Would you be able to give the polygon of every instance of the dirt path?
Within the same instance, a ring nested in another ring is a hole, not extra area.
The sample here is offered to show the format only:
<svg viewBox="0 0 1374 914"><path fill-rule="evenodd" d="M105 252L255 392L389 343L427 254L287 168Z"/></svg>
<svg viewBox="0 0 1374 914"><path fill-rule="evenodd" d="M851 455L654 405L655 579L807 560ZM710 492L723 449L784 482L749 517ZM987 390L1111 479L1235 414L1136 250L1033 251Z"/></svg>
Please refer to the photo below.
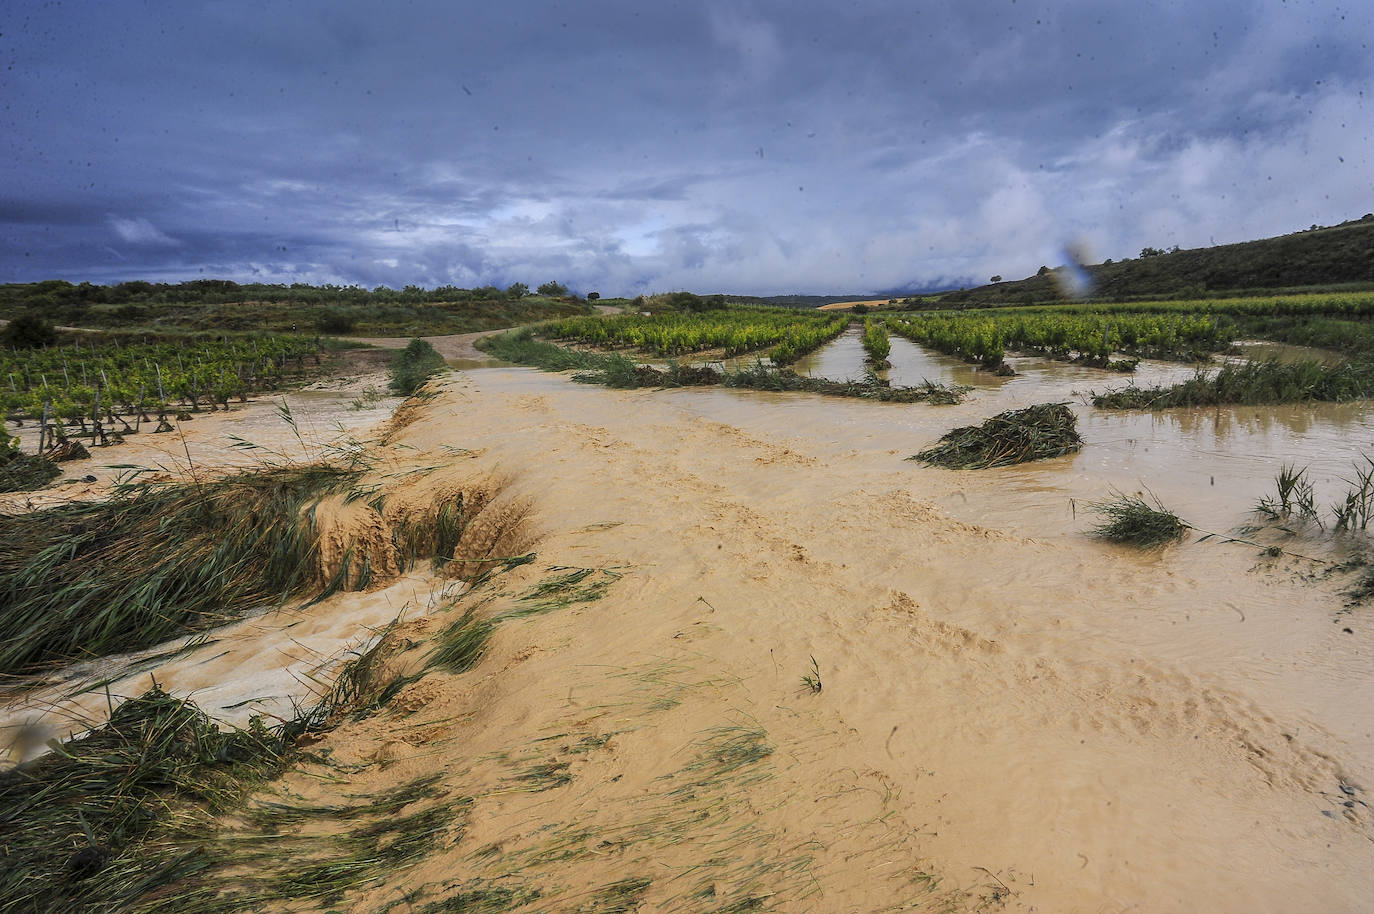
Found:
<svg viewBox="0 0 1374 914"><path fill-rule="evenodd" d="M486 354L475 348L476 340L506 331L499 329L462 334L420 337L430 343L445 359L478 361L489 359ZM415 337L350 337L351 340L369 345L387 349L404 349Z"/></svg>
<svg viewBox="0 0 1374 914"><path fill-rule="evenodd" d="M995 529L941 507L995 497L1000 476L948 473L901 462L907 446L953 415L908 407L719 391L607 391L518 368L459 375L393 443L408 460L430 467L453 447L505 476L536 508L538 560L500 576L477 605L489 615L562 580L561 599L501 624L483 663L461 676L432 673L400 693L393 712L341 728L317 748L331 757L330 780L296 776L286 789L318 803L342 792L373 795L419 778L438 777L449 795L472 797L460 836L439 853L357 896L350 910L373 911L404 898L433 902L452 890L506 892L510 911L575 911L619 893L646 911L1177 911L1361 911L1374 896L1373 827L1363 788L1374 768L1353 746L1366 739L1369 633L1342 634L1330 623L1335 589L1256 562L1252 549L1202 545L1141 556L1083 538L1064 511L1035 506ZM1067 463L1039 467L1048 486ZM1308 704L1308 697L1336 694L1353 700Z"/></svg>
<svg viewBox="0 0 1374 914"><path fill-rule="evenodd" d="M504 332L509 328L462 334L420 337L432 345L442 355L448 360L482 362L491 362L490 356L474 347L478 339ZM386 349L401 349L408 345L414 337L350 337L358 342ZM593 305L598 315L607 316L623 313L623 309L609 305Z"/></svg>

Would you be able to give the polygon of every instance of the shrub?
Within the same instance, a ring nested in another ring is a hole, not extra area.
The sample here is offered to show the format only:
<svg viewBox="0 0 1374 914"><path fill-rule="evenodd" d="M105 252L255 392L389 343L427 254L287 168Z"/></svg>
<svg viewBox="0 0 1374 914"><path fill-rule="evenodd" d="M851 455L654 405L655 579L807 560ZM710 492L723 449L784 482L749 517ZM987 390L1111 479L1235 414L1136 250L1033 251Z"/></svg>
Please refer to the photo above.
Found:
<svg viewBox="0 0 1374 914"><path fill-rule="evenodd" d="M392 361L390 386L393 392L403 396L409 396L424 383L431 378L445 371L447 366L443 357L426 340L414 339L405 349L400 351Z"/></svg>
<svg viewBox="0 0 1374 914"><path fill-rule="evenodd" d="M0 346L18 349L29 349L40 348L55 344L57 337L56 331L51 323L35 313L26 313L15 318L0 331Z"/></svg>
<svg viewBox="0 0 1374 914"><path fill-rule="evenodd" d="M316 321L317 329L323 333L334 334L345 334L352 333L356 327L356 317L350 313L339 311L326 311Z"/></svg>

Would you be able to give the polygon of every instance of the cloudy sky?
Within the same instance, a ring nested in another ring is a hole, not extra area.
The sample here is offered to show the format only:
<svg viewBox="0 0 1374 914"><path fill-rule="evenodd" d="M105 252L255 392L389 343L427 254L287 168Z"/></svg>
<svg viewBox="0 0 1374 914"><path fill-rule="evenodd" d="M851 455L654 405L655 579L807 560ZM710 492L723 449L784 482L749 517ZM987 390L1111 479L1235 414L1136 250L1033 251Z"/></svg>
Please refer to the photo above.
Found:
<svg viewBox="0 0 1374 914"><path fill-rule="evenodd" d="M1369 3L1320 0L1197 0L1132 4L1084 0L721 0L516 0L120 2L5 2L0 10L0 282L59 278L96 281L222 277L247 281L469 286L554 280L607 295L682 289L747 293L852 292L958 285L1026 274L1064 261L1063 245L1082 242L1099 258L1135 256L1144 245L1202 247L1339 222L1374 210L1374 14Z"/></svg>

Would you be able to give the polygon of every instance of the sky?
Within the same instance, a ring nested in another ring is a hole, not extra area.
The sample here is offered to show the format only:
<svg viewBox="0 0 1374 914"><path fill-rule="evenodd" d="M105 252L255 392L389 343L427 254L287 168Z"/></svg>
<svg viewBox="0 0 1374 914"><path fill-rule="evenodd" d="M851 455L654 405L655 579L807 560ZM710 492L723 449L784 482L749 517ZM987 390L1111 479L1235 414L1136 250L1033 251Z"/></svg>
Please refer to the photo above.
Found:
<svg viewBox="0 0 1374 914"><path fill-rule="evenodd" d="M1142 248L1223 244L1340 222L1374 211L1374 4L1317 0L1195 0L1130 4L1085 0L897 0L725 2L391 0L5 2L0 9L0 282L228 279L243 281L475 287L553 281L607 296L679 290L749 294L881 292L973 285L1064 263L1069 245L1095 259L1135 257Z"/></svg>

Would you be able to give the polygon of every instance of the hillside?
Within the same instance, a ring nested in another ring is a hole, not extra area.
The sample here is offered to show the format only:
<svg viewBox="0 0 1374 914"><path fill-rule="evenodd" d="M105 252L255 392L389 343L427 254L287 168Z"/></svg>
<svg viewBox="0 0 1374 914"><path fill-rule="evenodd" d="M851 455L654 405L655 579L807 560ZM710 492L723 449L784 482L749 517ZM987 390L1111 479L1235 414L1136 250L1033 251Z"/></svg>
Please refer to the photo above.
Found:
<svg viewBox="0 0 1374 914"><path fill-rule="evenodd" d="M1158 298L1184 298L1349 285L1374 286L1374 214L1334 226L1319 227L1267 239L1203 248L1150 253L1141 257L1086 266L1095 286L1091 298L1116 301ZM1043 303L1064 298L1055 280L1056 269L1021 280L1002 282L941 296L942 304L960 303L984 305Z"/></svg>
<svg viewBox="0 0 1374 914"><path fill-rule="evenodd" d="M503 290L490 286L468 289L443 286L431 290L412 285L398 291L382 286L369 290L357 286L241 284L226 280L202 280L173 284L136 281L107 286L53 280L0 285L0 321L33 312L56 324L92 329L162 333L238 331L319 332L333 335L412 336L470 333L513 326L528 322L591 313L594 308L559 285L536 294L520 283Z"/></svg>

